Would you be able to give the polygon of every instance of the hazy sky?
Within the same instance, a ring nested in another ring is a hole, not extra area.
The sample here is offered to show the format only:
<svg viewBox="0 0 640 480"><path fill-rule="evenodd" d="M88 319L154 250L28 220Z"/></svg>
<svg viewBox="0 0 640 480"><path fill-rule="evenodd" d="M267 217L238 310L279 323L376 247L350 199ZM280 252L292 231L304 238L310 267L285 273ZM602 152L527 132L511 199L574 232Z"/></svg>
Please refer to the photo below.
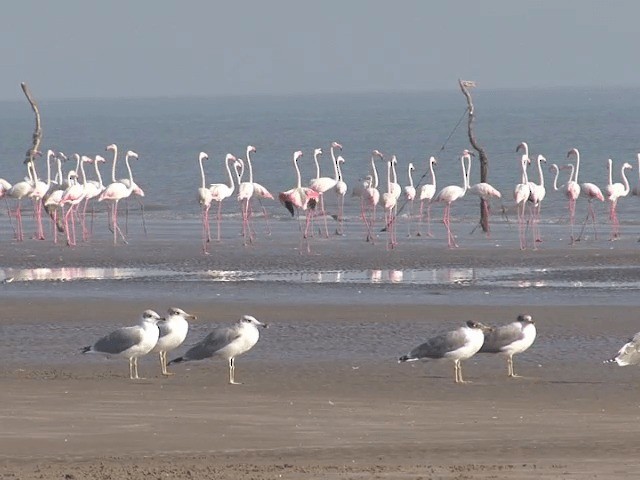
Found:
<svg viewBox="0 0 640 480"><path fill-rule="evenodd" d="M24 99L18 83L26 80L37 98L168 96L454 89L459 77L474 79L482 88L569 86L640 86L638 59L640 4L637 0L464 0L340 0L302 0L224 1L205 0L157 1L131 0L22 0L3 3L0 19L0 99Z"/></svg>

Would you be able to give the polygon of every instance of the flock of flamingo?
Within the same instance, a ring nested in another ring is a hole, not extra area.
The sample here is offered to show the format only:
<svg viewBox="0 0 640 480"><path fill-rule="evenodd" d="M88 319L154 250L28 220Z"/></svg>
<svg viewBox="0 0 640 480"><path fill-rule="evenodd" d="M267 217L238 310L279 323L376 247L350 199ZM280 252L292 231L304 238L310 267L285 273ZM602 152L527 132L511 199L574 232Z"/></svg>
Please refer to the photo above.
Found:
<svg viewBox="0 0 640 480"><path fill-rule="evenodd" d="M16 240L23 241L22 200L32 199L36 230L34 238L44 240L43 209L51 219L53 240L57 242L58 232L65 232L67 245L76 246L76 220L81 224L83 242L87 242L93 233L94 202L110 202L109 223L115 245L120 237L126 244L126 238L118 223L118 202L131 196L144 197L144 192L134 181L130 161L139 157L134 151L127 151L124 160L129 178L116 179L118 147L112 143L105 150L112 153L111 183L104 185L99 166L107 160L99 154L92 158L74 153L75 167L63 175L62 162L68 159L63 153L48 150L46 154L47 181L38 176L35 159L27 162L27 174L23 180L12 184L0 178L0 198L16 200L15 207L7 209ZM458 246L451 228L451 207L468 192L481 198L488 216L490 199L503 197L496 188L485 182L470 184L471 168L475 154L465 149L460 156L462 185L452 185L436 190L436 159L432 155L428 162L430 181L422 185L415 185L412 174L416 167L410 162L407 167L408 185L401 188L396 171L397 159L395 155L387 156L374 149L370 161L371 169L361 181L351 189L351 196L359 198L361 215L366 231L366 241L376 243L377 208L380 204L384 212L384 229L387 233L386 248L393 249L397 244L397 210L403 196L409 204L409 235L421 236L422 223L427 223L427 236L431 236L431 208L433 203L444 204L443 223L446 229L448 247L454 248ZM270 233L267 211L261 201L275 199L268 189L254 181L251 156L257 149L249 144L244 160L228 153L224 161L228 182L206 184L204 161L209 157L201 151L198 158L201 177L197 195L202 217L202 247L205 254L212 239L209 220L209 209L216 202L217 242L221 239L222 202L236 194L242 217L242 235L245 245L253 243L256 235L252 222L254 198L259 202L266 224L266 231ZM317 175L304 186L298 163L304 152L298 150L293 153L293 164L296 175L296 185L278 194L278 199L293 216L304 214L304 223L300 223L300 252L310 252L309 238L313 235L315 219L321 219L320 235L329 236L324 197L328 191L337 195L337 214L332 216L337 222L335 234L344 234L344 203L348 188L343 179L341 166L346 160L335 152L343 150L340 143L332 142L330 149L333 176L322 176L320 167L321 147L312 152ZM625 173L632 166L625 162L621 168L622 183L613 183L612 160L608 160L609 180L604 194L594 183L579 183L580 153L573 147L566 156L576 161L563 166L551 165L550 170L554 173L553 190L562 192L567 197L572 243L580 239L586 225L590 219L597 239L594 200L608 201L612 241L619 237L619 222L616 210L619 199L631 193L640 195L640 184L632 191ZM528 248L527 230L531 229L533 249L542 241L539 228L541 205L546 195L542 163L547 163L544 155L538 155L535 162L539 182L530 181L526 168L532 163L527 143L523 142L516 149L521 171L520 182L514 187L513 196L518 215L520 249ZM574 234L576 201L581 196L588 200L588 213L578 237ZM380 192L380 180L376 163L386 161L386 191ZM420 202L417 230L412 231L414 200ZM563 170L570 170L567 182L558 187L558 177ZM95 179L89 180L84 166L94 165ZM89 225L87 219L89 211L92 219Z"/></svg>

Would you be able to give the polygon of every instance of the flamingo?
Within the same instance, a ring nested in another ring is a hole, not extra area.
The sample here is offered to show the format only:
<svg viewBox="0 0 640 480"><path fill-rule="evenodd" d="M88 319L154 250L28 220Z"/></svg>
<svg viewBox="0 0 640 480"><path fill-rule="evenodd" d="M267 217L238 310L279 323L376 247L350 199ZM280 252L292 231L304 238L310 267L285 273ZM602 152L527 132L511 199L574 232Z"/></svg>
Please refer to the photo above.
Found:
<svg viewBox="0 0 640 480"><path fill-rule="evenodd" d="M117 245L117 234L119 233L124 243L127 243L124 235L118 226L117 217L117 210L119 201L130 196L133 191L133 177L129 161L130 158L138 159L138 154L130 150L126 152L125 158L125 162L129 175L130 182L128 186L120 182L114 182L108 185L98 198L98 202L105 201L111 201L112 203L111 211L112 225L114 237L114 245ZM117 147L114 154L114 167L117 156ZM115 168L112 172L113 178L115 178ZM114 147L116 146L112 145L106 148Z"/></svg>
<svg viewBox="0 0 640 480"><path fill-rule="evenodd" d="M257 198L262 210L266 225L266 231L269 236L271 233L267 213L265 208L262 203L262 199L273 200L273 196L269 191L269 190L260 184L254 181L252 163L250 154L256 152L256 147L249 145L246 151L246 159L249 175L249 182L251 182L253 186L253 197ZM248 217L251 218L251 206L249 202L249 212Z"/></svg>
<svg viewBox="0 0 640 480"><path fill-rule="evenodd" d="M609 178L608 184L606 189L607 193L607 199L610 204L610 219L612 227L610 240L616 240L619 236L619 223L616 210L618 201L620 197L624 197L628 195L630 191L630 186L624 170L633 168L631 164L625 162L621 168L621 175L624 183L612 183L612 160L608 158Z"/></svg>
<svg viewBox="0 0 640 480"><path fill-rule="evenodd" d="M209 211L213 197L210 190L206 186L205 175L203 163L204 160L208 159L208 155L204 152L200 152L198 160L201 174L201 185L197 191L197 199L202 211L202 234L203 252L208 255L207 246L208 242L210 242Z"/></svg>
<svg viewBox="0 0 640 480"><path fill-rule="evenodd" d="M516 152L523 150L524 152L521 158L521 183L517 184L514 189L513 197L516 203L518 214L519 235L520 241L520 247L523 251L526 247L525 228L525 207L530 195L530 188L526 168L530 161L527 142L523 142L516 148Z"/></svg>
<svg viewBox="0 0 640 480"><path fill-rule="evenodd" d="M44 207L49 214L52 221L52 227L54 239L54 243L57 244L57 236L58 230L64 231L64 226L58 226L58 211L62 209L62 205L61 203L62 197L66 189L62 188L62 182L54 186L44 200ZM75 171L71 170L67 174L66 184L71 185L76 175ZM59 157L56 158L58 165L58 172L57 176L62 177L61 168L61 161Z"/></svg>
<svg viewBox="0 0 640 480"><path fill-rule="evenodd" d="M341 168L340 164L345 162L345 159L339 155L336 159L336 164L338 171L338 180L334 188L334 190L338 196L338 226L336 229L336 235L343 235L344 209L344 202L346 193L348 189L347 184L343 181L343 177Z"/></svg>
<svg viewBox="0 0 640 480"><path fill-rule="evenodd" d="M413 208L414 200L416 196L416 191L413 180L412 173L415 169L414 165L410 162L407 169L408 175L409 185L404 187L404 191L406 199L410 202L409 219L408 232L408 236L411 236L411 224L413 216Z"/></svg>
<svg viewBox="0 0 640 480"><path fill-rule="evenodd" d="M29 196L33 192L34 186L31 165L32 161L29 161L27 167L28 178L15 183L7 190L5 195L10 198L15 199L17 203L15 211L16 223L17 224L15 233L17 241L23 241L24 238L22 222L21 205L22 199ZM11 217L11 212L9 212L9 217Z"/></svg>
<svg viewBox="0 0 640 480"><path fill-rule="evenodd" d="M434 170L434 165L436 165L438 160L432 155L429 159L429 166L431 177L431 183L426 184L421 186L419 195L420 203L420 224L423 220L423 211L424 203L427 202L427 236L432 237L430 221L431 203L436 191L436 178ZM421 236L420 228L417 235Z"/></svg>
<svg viewBox="0 0 640 480"><path fill-rule="evenodd" d="M236 157L228 152L225 158L225 166L228 174L229 184L223 183L212 184L208 187L212 195L212 201L216 201L218 203L217 216L217 242L221 241L220 233L221 227L222 203L225 199L230 197L233 193L235 189L235 185L229 164L230 161L236 162Z"/></svg>
<svg viewBox="0 0 640 480"><path fill-rule="evenodd" d="M486 182L482 182L468 186L469 192L481 198L482 202L482 208L487 216L489 216L489 202L491 198L501 198L501 193L493 186ZM464 157L467 162L467 177L470 178L471 160L472 156L476 156L470 151L466 149L462 152ZM487 233L487 238L489 235L489 230Z"/></svg>
<svg viewBox="0 0 640 480"><path fill-rule="evenodd" d="M387 227L388 239L387 246L387 250L394 248L397 243L396 237L395 216L394 212L397 205L398 198L395 194L392 179L392 170L393 158L387 161L387 191L382 196L382 202L385 213L385 220Z"/></svg>
<svg viewBox="0 0 640 480"><path fill-rule="evenodd" d="M367 235L366 240L375 243L373 231L375 221L377 204L379 203L380 197L380 193L378 190L379 179L377 169L375 165L375 157L379 157L381 160L384 158L382 153L377 150L373 150L371 158L371 164L373 172L372 182L365 189L361 198L361 214L367 230ZM366 212L366 207L370 208L372 213L371 214L370 220L367 219Z"/></svg>
<svg viewBox="0 0 640 480"><path fill-rule="evenodd" d="M311 188L320 194L320 214L324 217L325 234L325 238L328 238L328 229L325 206L324 205L324 193L334 188L339 180L339 176L337 166L335 159L334 148L342 148L342 146L336 142L333 142L331 146L331 151L334 173L334 177L320 177L320 170L318 158L322 153L322 149L316 149L314 152L314 159L316 166L316 177L309 182L309 187Z"/></svg>
<svg viewBox="0 0 640 480"><path fill-rule="evenodd" d="M279 193L278 197L281 202L294 217L295 209L304 211L306 215L306 223L302 235L300 253L302 253L302 239L306 239L306 247L307 253L310 253L310 246L308 240L308 233L312 212L316 208L320 195L317 191L307 187L302 187L300 170L298 164L298 160L303 155L302 151L296 151L293 155L293 164L296 171L297 182L296 186L286 191Z"/></svg>
<svg viewBox="0 0 640 480"><path fill-rule="evenodd" d="M576 156L575 170L575 179L573 175L574 171L573 169L570 178L565 187L565 194L569 201L569 210L571 229L571 244L575 243L574 231L575 211L576 202L581 192L581 188L578 180L580 161L580 155L577 148L572 148L567 154L567 159L574 155Z"/></svg>
<svg viewBox="0 0 640 480"><path fill-rule="evenodd" d="M464 154L460 158L462 168L463 182L463 186L451 185L444 187L435 197L434 201L445 203L443 215L443 222L447 230L448 242L448 248L458 247L454 236L451 231L450 224L450 215L451 205L456 201L464 197L468 187L468 180L466 172Z"/></svg>
<svg viewBox="0 0 640 480"><path fill-rule="evenodd" d="M238 193L237 198L240 203L241 201L242 227L242 235L244 240L244 244L246 247L247 242L252 243L253 241L251 229L249 224L250 212L250 203L254 193L254 185L250 174L249 181L241 182L238 177ZM247 148L247 158L249 158L250 151ZM244 162L242 165L244 171Z"/></svg>
<svg viewBox="0 0 640 480"><path fill-rule="evenodd" d="M537 160L537 165L539 177L539 184L532 181L529 182L530 194L528 201L532 203L531 214L531 220L533 236L533 240L534 250L536 247L536 243L542 242L542 239L539 230L541 203L544 199L546 195L546 189L544 183L544 177L541 162L546 163L546 158L542 155L538 155Z"/></svg>
<svg viewBox="0 0 640 480"><path fill-rule="evenodd" d="M34 238L40 240L44 240L44 232L42 222L42 210L43 204L42 200L49 190L51 183L51 178L50 161L54 153L52 150L48 150L46 158L47 164L47 183L39 180L34 162L31 165L33 176L33 189L29 196L33 199L34 215L36 222L36 232ZM41 155L39 151L37 155Z"/></svg>
<svg viewBox="0 0 640 480"><path fill-rule="evenodd" d="M76 246L75 223L75 215L77 210L77 206L84 200L85 196L86 174L85 175L84 164L89 157L82 156L79 163L82 177L82 183L76 183L68 187L64 192L60 201L60 205L64 208L65 203L70 205L64 217L65 230L67 238L67 246ZM71 216L72 230L69 229L69 217ZM80 158L79 153L74 155Z"/></svg>
<svg viewBox="0 0 640 480"><path fill-rule="evenodd" d="M104 163L107 161L101 156L96 154L95 159L87 158L85 163L93 163L97 179L98 180L87 180L85 186L85 197L82 214L83 240L87 240L89 236L89 231L93 234L94 212L94 207L92 203L91 216L91 225L90 229L86 229L86 213L89 201L95 199L103 192L105 188L99 168L99 163Z"/></svg>

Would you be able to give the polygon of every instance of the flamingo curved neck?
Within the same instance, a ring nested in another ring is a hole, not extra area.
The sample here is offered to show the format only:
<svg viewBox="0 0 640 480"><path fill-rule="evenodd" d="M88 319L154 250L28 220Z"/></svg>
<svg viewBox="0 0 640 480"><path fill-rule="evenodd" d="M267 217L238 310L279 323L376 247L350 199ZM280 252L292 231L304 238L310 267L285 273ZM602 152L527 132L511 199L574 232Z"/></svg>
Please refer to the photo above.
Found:
<svg viewBox="0 0 640 480"><path fill-rule="evenodd" d="M414 188L414 184L412 176L412 171L411 164L408 168L408 174L410 187Z"/></svg>
<svg viewBox="0 0 640 480"><path fill-rule="evenodd" d="M559 174L559 167L558 169L556 165L555 172L555 174L553 184L554 191L557 191L558 189L557 182Z"/></svg>
<svg viewBox="0 0 640 480"><path fill-rule="evenodd" d="M544 186L544 181L543 170L541 164L541 159L539 156L537 163L538 166L539 180L540 181L539 186Z"/></svg>
<svg viewBox="0 0 640 480"><path fill-rule="evenodd" d="M465 166L465 157L464 155L460 157L461 161L463 176L463 187L462 187L465 192L469 187L469 179L467 170ZM469 159L469 166L470 164L470 157Z"/></svg>
<svg viewBox="0 0 640 480"><path fill-rule="evenodd" d="M528 183L528 177L526 169L527 160L527 156L523 155L522 162L521 161L522 173L522 183L524 184Z"/></svg>
<svg viewBox="0 0 640 480"><path fill-rule="evenodd" d="M613 184L612 173L612 160L610 159L608 159L608 175L609 179L608 181L608 185L612 185Z"/></svg>
<svg viewBox="0 0 640 480"><path fill-rule="evenodd" d="M199 159L199 163L201 174L201 179L202 189L206 189L205 174L203 164L204 157L200 155Z"/></svg>
<svg viewBox="0 0 640 480"><path fill-rule="evenodd" d="M391 179L392 171L392 161L388 161L387 170L387 192L390 193L392 192L392 183Z"/></svg>
<svg viewBox="0 0 640 480"><path fill-rule="evenodd" d="M338 164L334 151L334 146L332 145L330 149L332 159L334 168L334 177L336 181L336 183L340 180L340 176L341 176L338 168Z"/></svg>
<svg viewBox="0 0 640 480"><path fill-rule="evenodd" d="M59 183L62 184L63 178L61 164L62 166L62 160L61 162L60 158L56 158L57 164L57 171L56 178Z"/></svg>
<svg viewBox="0 0 640 480"><path fill-rule="evenodd" d="M316 178L320 178L320 168L318 158L318 154L316 153L314 153L314 160L316 168Z"/></svg>
<svg viewBox="0 0 640 480"><path fill-rule="evenodd" d="M436 183L436 178L433 165L435 163L432 161L430 161L430 171L432 179L432 184L434 187L435 189Z"/></svg>
<svg viewBox="0 0 640 480"><path fill-rule="evenodd" d="M374 157L372 155L371 160L371 161L373 172L373 188L378 188L379 182L379 180L376 166L375 165Z"/></svg>
<svg viewBox="0 0 640 480"><path fill-rule="evenodd" d="M575 175L575 181L577 184L578 180L579 171L580 163L580 155L578 150L576 148L574 151L576 156Z"/></svg>
<svg viewBox="0 0 640 480"><path fill-rule="evenodd" d="M228 185L231 190L235 189L234 188L234 183L233 178L229 164L229 161L232 159L226 158L225 159L225 164L227 171L230 184Z"/></svg>
<svg viewBox="0 0 640 480"><path fill-rule="evenodd" d="M299 189L302 187L301 176L300 170L297 161L298 163L298 160L295 156L293 161L295 170L296 170L297 180L297 188Z"/></svg>
<svg viewBox="0 0 640 480"><path fill-rule="evenodd" d="M118 150L117 151L117 147L114 143L113 150L113 155L112 174L112 182L115 183L116 181L116 166Z"/></svg>
<svg viewBox="0 0 640 480"><path fill-rule="evenodd" d="M628 168L625 164L621 169L621 174L623 182L625 188L623 194L621 195L626 196L629 194L630 190L630 186L627 178L625 172L626 168Z"/></svg>
<svg viewBox="0 0 640 480"><path fill-rule="evenodd" d="M101 174L99 168L99 162L96 158L94 161L94 166L97 178L98 178L98 182L100 186L100 188L104 187L104 186Z"/></svg>
<svg viewBox="0 0 640 480"><path fill-rule="evenodd" d="M126 167L128 171L130 184L127 188L127 191L129 195L133 192L135 183L134 185L132 171L130 166L129 157L128 153L125 157L125 161ZM84 169L82 172L84 177Z"/></svg>
<svg viewBox="0 0 640 480"><path fill-rule="evenodd" d="M246 154L247 165L249 176L249 183L253 183L253 178L252 165L250 157L250 153L251 151L248 147Z"/></svg>

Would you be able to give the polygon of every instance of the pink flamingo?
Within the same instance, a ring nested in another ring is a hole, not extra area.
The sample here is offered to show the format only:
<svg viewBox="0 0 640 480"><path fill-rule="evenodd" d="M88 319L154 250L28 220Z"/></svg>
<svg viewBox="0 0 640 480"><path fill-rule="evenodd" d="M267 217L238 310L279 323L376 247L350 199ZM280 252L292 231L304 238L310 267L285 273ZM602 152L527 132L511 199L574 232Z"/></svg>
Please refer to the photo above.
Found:
<svg viewBox="0 0 640 480"><path fill-rule="evenodd" d="M376 208L380 198L380 193L378 189L379 179L377 169L375 165L375 157L379 157L381 160L384 158L382 153L377 150L373 150L371 158L371 164L373 172L372 182L363 192L361 199L361 214L367 230L367 234L366 241L374 244L375 242L374 228L376 213ZM368 221L366 213L367 207L371 210L371 216Z"/></svg>
<svg viewBox="0 0 640 480"><path fill-rule="evenodd" d="M345 159L339 155L336 159L336 164L338 172L338 180L334 188L334 190L338 197L338 225L336 228L336 235L343 235L344 233L343 229L344 215L344 202L346 193L348 189L347 184L343 181L343 177L341 168L340 164L345 162Z"/></svg>
<svg viewBox="0 0 640 480"><path fill-rule="evenodd" d="M575 243L574 229L575 217L575 208L577 199L580 195L581 191L581 187L578 181L580 162L580 155L577 148L572 148L567 154L567 159L574 155L576 156L575 170L575 178L573 169L570 178L565 187L565 194L569 202L569 210L571 229L571 244Z"/></svg>
<svg viewBox="0 0 640 480"><path fill-rule="evenodd" d="M127 242L125 237L118 225L117 218L118 202L123 199L129 197L133 191L133 177L130 165L129 159L132 158L138 159L138 154L132 151L127 151L125 158L125 162L129 175L130 184L127 186L120 182L114 182L108 185L98 198L99 202L106 200L112 202L111 210L112 226L114 237L114 245L117 245L117 234L119 233L125 245ZM115 149L114 156L114 167L117 156L117 149ZM112 172L113 177L115 178L115 167ZM114 147L116 146L112 145L106 148Z"/></svg>
<svg viewBox="0 0 640 480"><path fill-rule="evenodd" d="M388 235L387 250L392 249L397 245L395 219L395 211L397 204L398 197L395 194L392 182L392 169L393 159L387 161L387 191L382 196L382 202L385 213L385 218L386 228Z"/></svg>
<svg viewBox="0 0 640 480"><path fill-rule="evenodd" d="M29 196L33 199L34 215L36 222L36 232L33 238L40 240L44 240L44 232L42 222L42 213L43 203L42 201L49 189L51 184L51 175L50 162L54 152L48 149L46 158L47 164L48 179L46 183L38 179L35 163L31 163L31 165L33 176L33 189ZM41 155L39 151L37 155Z"/></svg>
<svg viewBox="0 0 640 480"><path fill-rule="evenodd" d="M218 203L217 214L217 241L221 242L221 236L222 202L233 194L235 186L232 174L230 169L229 162L236 162L236 157L228 152L225 158L225 166L228 174L229 184L221 183L212 184L208 187L212 195L212 201L216 201Z"/></svg>
<svg viewBox="0 0 640 480"><path fill-rule="evenodd" d="M310 246L308 240L308 234L312 213L316 207L319 199L320 194L311 188L302 187L300 170L298 164L298 160L303 155L301 151L296 151L293 155L293 164L296 171L297 182L296 186L286 191L279 193L278 197L281 202L294 217L295 209L304 211L306 215L306 221L302 236L300 248L300 253L302 253L302 239L306 240L306 247L307 253L310 253Z"/></svg>
<svg viewBox="0 0 640 480"><path fill-rule="evenodd" d="M242 186L245 182L243 182L238 189L238 200L244 201L246 196L248 199L243 210L243 236L245 232L245 215L246 217L246 228L249 235L251 235L251 231L249 223L252 214L251 201L252 198L257 198L260 204L266 225L267 235L271 235L271 230L269 226L269 219L267 215L267 211L262 203L262 199L273 200L273 195L264 187L258 183L253 181L253 167L251 163L251 154L256 152L256 147L249 145L247 148L247 167L249 171L249 183L252 185ZM244 193L241 193L244 189Z"/></svg>
<svg viewBox="0 0 640 480"><path fill-rule="evenodd" d="M621 168L621 175L624 183L612 183L612 160L608 158L609 178L608 184L606 189L607 193L607 199L610 204L611 235L610 240L616 240L619 236L619 222L616 209L619 198L627 196L630 191L630 186L627 178L625 172L626 169L632 169L632 165L625 162Z"/></svg>
<svg viewBox="0 0 640 480"><path fill-rule="evenodd" d="M448 244L449 248L458 247L454 236L451 231L450 224L450 212L452 204L456 201L465 196L466 191L468 188L468 180L465 165L465 158L463 154L460 158L462 168L463 182L463 186L451 185L444 187L435 197L433 201L445 203L443 215L443 222L447 230Z"/></svg>
<svg viewBox="0 0 640 480"><path fill-rule="evenodd" d="M412 173L415 169L414 165L410 162L407 169L408 175L409 185L404 187L404 192L406 200L410 203L408 219L408 236L411 237L411 228L412 224L413 212L414 201L417 193L414 184L413 180Z"/></svg>
<svg viewBox="0 0 640 480"><path fill-rule="evenodd" d="M482 182L468 186L468 191L473 194L481 198L482 202L482 207L488 219L490 213L489 208L489 203L491 198L501 198L501 193L493 186L486 182ZM467 163L467 177L470 178L471 162L471 158L476 156L470 151L465 149L463 152L463 156ZM488 230L487 237L489 237L490 233Z"/></svg>
<svg viewBox="0 0 640 480"><path fill-rule="evenodd" d="M542 240L539 230L540 213L541 209L541 203L544 199L546 195L546 189L544 183L544 177L541 162L546 163L546 158L542 155L538 155L537 160L537 165L539 177L539 184L532 181L529 182L530 194L528 201L532 204L531 213L531 221L533 236L533 241L534 249L537 249L536 244L543 241Z"/></svg>
<svg viewBox="0 0 640 480"><path fill-rule="evenodd" d="M86 174L85 175L84 164L89 157L82 156L79 164L82 177L82 183L76 183L68 187L63 194L59 204L64 208L67 203L69 207L67 211L64 215L65 230L67 238L67 246L76 246L75 221L75 215L77 211L77 206L84 200L85 196ZM72 228L69 230L69 217L71 217ZM78 153L74 155L80 157Z"/></svg>
<svg viewBox="0 0 640 480"><path fill-rule="evenodd" d="M420 201L420 225L423 221L423 211L424 203L427 202L427 236L432 237L430 220L431 212L431 203L436 191L436 176L434 170L434 165L438 164L435 157L431 156L429 159L429 166L431 177L431 182L420 187L419 197ZM417 235L421 236L420 226Z"/></svg>
<svg viewBox="0 0 640 480"><path fill-rule="evenodd" d="M525 214L526 204L530 195L530 187L526 170L527 166L530 161L527 142L523 142L516 148L516 152L523 150L524 152L521 158L521 183L517 184L514 189L513 197L515 201L518 214L519 235L520 243L520 247L522 250L526 249L525 224Z"/></svg>
<svg viewBox="0 0 640 480"><path fill-rule="evenodd" d="M318 156L322 154L322 150L317 148L314 154L314 159L316 166L316 177L310 181L309 186L311 188L320 194L320 214L324 217L325 234L325 238L328 238L328 232L327 217L324 202L324 193L335 188L339 180L339 174L334 149L338 148L338 149L342 150L342 145L334 141L332 143L330 148L334 173L334 177L320 177L320 169L318 161Z"/></svg>
<svg viewBox="0 0 640 480"><path fill-rule="evenodd" d="M207 245L210 241L209 211L213 197L210 190L206 186L205 175L203 161L209 158L205 152L200 152L198 160L201 174L201 185L197 191L197 198L198 202L201 207L202 219L202 234L203 252L208 255Z"/></svg>
<svg viewBox="0 0 640 480"><path fill-rule="evenodd" d="M27 165L28 180L26 177L23 181L14 183L6 192L6 196L17 201L15 212L16 222L16 230L15 232L17 241L23 241L24 237L22 221L21 205L22 199L30 196L34 189L34 185L32 173L31 163L30 161ZM9 218L11 218L11 212L9 212Z"/></svg>
<svg viewBox="0 0 640 480"><path fill-rule="evenodd" d="M94 214L94 207L92 202L91 215L91 221L90 230L86 226L86 214L89 202L94 199L97 199L99 195L103 192L105 188L99 168L99 163L105 163L106 161L102 156L96 155L94 160L86 156L85 163L93 163L97 179L98 180L87 180L85 184L85 195L82 212L83 241L87 241L93 232Z"/></svg>

